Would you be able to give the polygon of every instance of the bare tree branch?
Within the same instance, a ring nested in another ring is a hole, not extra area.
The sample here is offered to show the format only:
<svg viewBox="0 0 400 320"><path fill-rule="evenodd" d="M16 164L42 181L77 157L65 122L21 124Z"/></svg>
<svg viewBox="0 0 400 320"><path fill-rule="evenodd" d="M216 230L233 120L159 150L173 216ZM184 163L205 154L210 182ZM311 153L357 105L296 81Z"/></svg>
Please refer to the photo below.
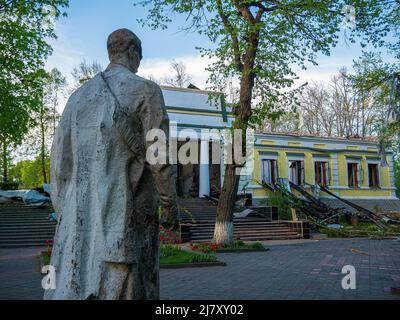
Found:
<svg viewBox="0 0 400 320"><path fill-rule="evenodd" d="M243 71L243 64L240 56L240 52L238 36L237 32L230 22L228 17L225 13L223 9L222 2L221 0L217 0L216 2L219 16L221 17L223 23L225 28L231 37L232 41L232 47L234 55L235 63L237 69L241 72Z"/></svg>

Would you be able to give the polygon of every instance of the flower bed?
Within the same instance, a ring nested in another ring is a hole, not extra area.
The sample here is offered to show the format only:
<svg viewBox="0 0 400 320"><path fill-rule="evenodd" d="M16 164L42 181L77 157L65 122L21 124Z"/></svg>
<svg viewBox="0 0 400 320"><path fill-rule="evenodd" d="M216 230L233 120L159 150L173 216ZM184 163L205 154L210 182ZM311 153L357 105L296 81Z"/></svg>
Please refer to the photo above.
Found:
<svg viewBox="0 0 400 320"><path fill-rule="evenodd" d="M210 252L205 254L203 253L199 253L189 252L184 250L179 246L182 242L179 232L168 230L160 226L160 268L183 268L194 267L217 266L222 266L227 265L218 261L215 255Z"/></svg>
<svg viewBox="0 0 400 320"><path fill-rule="evenodd" d="M177 231L174 231L166 229L161 226L160 229L159 233L160 243L164 244L168 244L172 245L181 244L182 242L180 235L181 234Z"/></svg>
<svg viewBox="0 0 400 320"><path fill-rule="evenodd" d="M45 243L46 247L46 251L43 251L42 253L42 257L44 265L50 265L50 264L52 253L54 242L54 240L46 240Z"/></svg>
<svg viewBox="0 0 400 320"><path fill-rule="evenodd" d="M268 251L260 242L250 243L246 243L240 240L235 242L231 245L219 245L211 242L203 243L190 243L190 249L194 251L198 251L204 253L213 253L220 252L218 253L239 252L243 252L264 251Z"/></svg>
<svg viewBox="0 0 400 320"><path fill-rule="evenodd" d="M161 228L160 229L160 268L178 268L195 267L218 266L225 266L226 264L218 261L215 255L212 251L199 253L186 251L179 246L182 242L179 233ZM47 250L40 253L39 257L41 266L49 265L51 260L53 241L45 241Z"/></svg>
<svg viewBox="0 0 400 320"><path fill-rule="evenodd" d="M190 252L182 250L182 248L178 246L161 244L160 249L160 268L181 268L192 267L215 266L224 266L227 264L219 262L214 254L207 254Z"/></svg>

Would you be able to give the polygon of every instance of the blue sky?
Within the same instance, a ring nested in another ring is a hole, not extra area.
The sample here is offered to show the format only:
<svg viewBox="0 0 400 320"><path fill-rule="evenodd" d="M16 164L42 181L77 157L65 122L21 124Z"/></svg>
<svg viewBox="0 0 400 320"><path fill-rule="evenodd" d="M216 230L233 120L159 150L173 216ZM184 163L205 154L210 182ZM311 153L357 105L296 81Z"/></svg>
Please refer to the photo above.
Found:
<svg viewBox="0 0 400 320"><path fill-rule="evenodd" d="M70 6L67 10L68 17L61 19L57 24L56 31L59 39L53 42L54 54L48 59L47 68L58 67L68 78L74 66L84 59L88 61L98 61L105 67L108 62L106 47L107 36L113 31L119 28L128 28L135 32L142 40L144 59L138 73L143 76L151 75L157 78L161 78L169 73L170 64L173 59L184 62L193 78L193 83L203 89L206 85L207 74L204 69L208 62L205 58L201 58L195 46L209 46L208 40L194 33L179 32L179 27L184 25L184 16L173 17L173 22L168 30L159 30L153 31L147 28L142 28L135 19L145 17L147 13L146 9L134 5L135 0L70 0ZM328 81L337 71L342 66L350 67L353 60L358 58L362 52L359 44L349 45L342 39L338 46L332 50L330 57L320 56L318 66L312 66L306 71L298 70L301 82L312 81Z"/></svg>

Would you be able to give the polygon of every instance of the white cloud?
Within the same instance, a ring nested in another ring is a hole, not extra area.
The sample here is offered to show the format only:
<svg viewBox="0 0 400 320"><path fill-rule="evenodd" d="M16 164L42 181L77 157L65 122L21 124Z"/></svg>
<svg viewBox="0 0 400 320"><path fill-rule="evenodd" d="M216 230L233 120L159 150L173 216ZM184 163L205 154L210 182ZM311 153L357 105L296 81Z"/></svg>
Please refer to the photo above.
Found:
<svg viewBox="0 0 400 320"><path fill-rule="evenodd" d="M61 24L57 24L57 30L58 38L50 42L53 48L53 53L46 62L46 69L50 69L55 68L59 69L63 75L67 77L67 80L72 80L71 73L74 67L77 65L85 58L83 52L78 49L79 47L73 43L65 36L66 32L64 31L66 27Z"/></svg>
<svg viewBox="0 0 400 320"><path fill-rule="evenodd" d="M53 48L53 54L47 59L45 67L48 71L49 70L56 68L64 75L69 83L73 81L71 73L74 67L80 63L84 58L84 54L78 49L78 46L71 42L65 35L69 33L65 32L68 27L61 23L57 23L57 32L58 38L50 42ZM68 99L67 92L65 97L61 97L59 103L57 110L60 114L64 109Z"/></svg>
<svg viewBox="0 0 400 320"><path fill-rule="evenodd" d="M83 54L72 47L70 43L61 40L54 45L54 54L47 62L46 67L49 69L56 67L66 76L69 81L72 81L71 74L73 68L81 62L85 58ZM183 62L187 68L187 72L192 78L191 82L201 89L205 89L207 85L206 83L209 74L205 69L209 63L209 59L198 56L184 56L173 59L176 61ZM162 79L171 74L171 65L172 59L167 59L161 58L159 59L143 59L139 70L138 75L145 77L145 78L151 76L157 79ZM59 113L63 110L67 101L67 97L60 102ZM102 63L104 67L107 64Z"/></svg>
<svg viewBox="0 0 400 320"><path fill-rule="evenodd" d="M329 84L333 76L337 75L342 67L346 67L349 71L351 69L352 61L345 61L342 59L328 57L319 60L318 66L310 66L305 70L298 68L294 68L294 71L298 74L299 79L295 81L295 85L300 85L307 82L309 83L313 82Z"/></svg>
<svg viewBox="0 0 400 320"><path fill-rule="evenodd" d="M298 86L306 82L318 82L329 83L333 75L337 74L340 67L345 66L350 67L349 63L346 64L343 60L336 59L331 57L320 59L318 66L310 66L306 71L299 68L294 69L300 78L294 84ZM56 43L54 47L55 54L50 58L47 64L48 68L56 67L60 69L64 75L71 79L70 75L73 67L80 63L85 57L80 51L74 49L74 47L64 39L60 38ZM187 72L192 78L192 83L202 89L207 88L207 81L209 73L205 70L211 61L206 57L202 57L199 55L192 56L179 56L173 59L186 65ZM154 58L148 59L144 58L141 63L138 74L146 78L151 76L157 79L162 79L171 74L171 65L172 59L160 58ZM64 109L67 99L61 101L59 110L60 112ZM100 62L105 66L107 62Z"/></svg>
<svg viewBox="0 0 400 320"><path fill-rule="evenodd" d="M192 83L197 86L201 89L205 89L207 81L209 74L205 69L210 64L210 60L208 58L199 56L183 56L174 58L174 60L178 62L182 62L186 67L187 72L192 78ZM161 79L171 74L171 65L172 59L167 59L161 58L159 59L143 59L138 74L144 77L152 76L157 79Z"/></svg>

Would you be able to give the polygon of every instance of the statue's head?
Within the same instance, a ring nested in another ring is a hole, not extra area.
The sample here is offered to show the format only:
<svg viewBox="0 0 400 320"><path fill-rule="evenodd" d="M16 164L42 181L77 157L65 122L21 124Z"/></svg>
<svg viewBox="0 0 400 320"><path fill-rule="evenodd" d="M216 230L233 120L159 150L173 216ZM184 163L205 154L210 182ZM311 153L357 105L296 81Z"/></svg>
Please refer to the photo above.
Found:
<svg viewBox="0 0 400 320"><path fill-rule="evenodd" d="M141 42L139 38L131 31L127 29L119 29L110 34L109 38L108 36L107 46L109 57L111 63L118 63L123 65L130 69L132 72L136 73L139 67L142 56L142 51Z"/></svg>

